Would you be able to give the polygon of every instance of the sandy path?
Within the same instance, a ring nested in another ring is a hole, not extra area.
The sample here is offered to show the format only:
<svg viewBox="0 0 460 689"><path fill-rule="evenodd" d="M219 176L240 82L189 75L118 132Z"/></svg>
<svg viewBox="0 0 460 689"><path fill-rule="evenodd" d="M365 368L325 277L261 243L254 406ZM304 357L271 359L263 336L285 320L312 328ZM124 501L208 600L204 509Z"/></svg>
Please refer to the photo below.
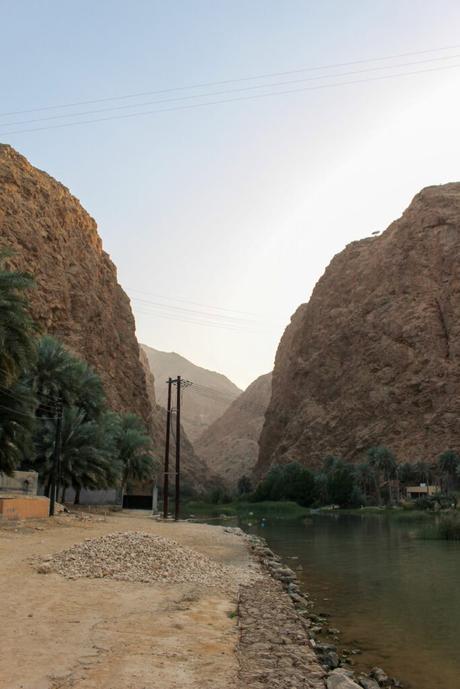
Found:
<svg viewBox="0 0 460 689"><path fill-rule="evenodd" d="M48 521L36 531L31 524L17 531L0 529L0 598L1 602L0 689L196 689L200 688L233 689L237 686L237 663L234 650L237 639L236 623L228 616L235 608L235 602L229 595L212 588L204 589L192 584L146 584L84 579L68 580L56 574L38 574L30 562L31 556L51 554L90 537L95 537L111 531L143 530L172 538L220 561L244 567L249 563L249 557L241 539L216 527L184 523L161 524L144 515L125 513L110 516L105 520L78 521L67 516L57 517L54 525Z"/></svg>

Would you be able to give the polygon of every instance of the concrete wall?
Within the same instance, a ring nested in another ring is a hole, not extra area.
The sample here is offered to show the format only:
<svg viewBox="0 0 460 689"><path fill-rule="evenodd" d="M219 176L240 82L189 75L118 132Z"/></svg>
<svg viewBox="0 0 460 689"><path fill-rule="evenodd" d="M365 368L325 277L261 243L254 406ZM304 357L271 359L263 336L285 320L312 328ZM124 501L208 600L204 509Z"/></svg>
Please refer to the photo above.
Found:
<svg viewBox="0 0 460 689"><path fill-rule="evenodd" d="M42 497L13 497L0 497L0 519L11 520L47 518L49 514L49 499Z"/></svg>
<svg viewBox="0 0 460 689"><path fill-rule="evenodd" d="M37 495L38 489L38 473L33 471L16 471L12 477L8 477L0 473L0 497L2 492L27 494L28 495Z"/></svg>
<svg viewBox="0 0 460 689"><path fill-rule="evenodd" d="M118 489L112 488L114 489L100 490L90 490L82 489L80 496L80 504L85 505L108 505L121 504L121 497ZM72 488L68 488L66 492L65 499L65 503L74 503L75 492Z"/></svg>

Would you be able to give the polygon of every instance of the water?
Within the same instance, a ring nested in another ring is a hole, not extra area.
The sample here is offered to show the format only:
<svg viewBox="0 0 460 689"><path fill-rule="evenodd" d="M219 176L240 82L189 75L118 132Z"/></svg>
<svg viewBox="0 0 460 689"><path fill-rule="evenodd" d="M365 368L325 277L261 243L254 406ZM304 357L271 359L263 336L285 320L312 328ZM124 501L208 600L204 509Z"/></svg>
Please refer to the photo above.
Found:
<svg viewBox="0 0 460 689"><path fill-rule="evenodd" d="M460 689L460 544L455 542L418 540L413 538L415 527L388 517L331 514L314 516L300 523L273 522L264 527L240 524L245 530L266 538L270 547L298 574L300 581L316 603L315 612L330 613L330 626L342 630L339 646L362 649L362 655L354 657L356 667L366 669L378 664L389 674L397 677L415 689Z"/></svg>

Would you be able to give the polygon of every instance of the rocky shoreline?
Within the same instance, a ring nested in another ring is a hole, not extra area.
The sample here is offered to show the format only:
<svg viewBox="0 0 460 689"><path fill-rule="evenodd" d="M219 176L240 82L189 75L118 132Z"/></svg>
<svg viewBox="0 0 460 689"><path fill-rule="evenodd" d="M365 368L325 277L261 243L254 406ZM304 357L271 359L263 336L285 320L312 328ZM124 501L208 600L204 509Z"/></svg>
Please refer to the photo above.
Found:
<svg viewBox="0 0 460 689"><path fill-rule="evenodd" d="M240 666L240 678L245 689L344 689L396 689L403 686L397 679L389 677L381 668L375 667L367 674L354 672L349 657L360 651L356 649L338 651L337 645L317 639L324 630L333 641L338 639L339 630L328 628L326 616L315 614L308 594L301 591L295 572L281 563L281 559L268 546L264 539L250 535L244 534L250 552L260 565L264 576L264 580L240 588L238 612L240 634L237 654Z"/></svg>

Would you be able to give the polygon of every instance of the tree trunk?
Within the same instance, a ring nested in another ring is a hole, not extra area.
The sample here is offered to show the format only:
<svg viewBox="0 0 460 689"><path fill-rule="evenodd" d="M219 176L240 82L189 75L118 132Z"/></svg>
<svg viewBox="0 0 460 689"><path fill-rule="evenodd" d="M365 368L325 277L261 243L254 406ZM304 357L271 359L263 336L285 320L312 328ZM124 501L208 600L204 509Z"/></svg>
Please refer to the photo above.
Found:
<svg viewBox="0 0 460 689"><path fill-rule="evenodd" d="M74 504L77 505L81 504L80 503L80 497L81 489L82 488L78 487L75 492Z"/></svg>
<svg viewBox="0 0 460 689"><path fill-rule="evenodd" d="M376 472L374 477L375 483L376 492L378 504L380 507L382 503L382 499L380 485L380 473Z"/></svg>
<svg viewBox="0 0 460 689"><path fill-rule="evenodd" d="M64 503L65 501L67 486L64 485L62 488L61 499L61 503Z"/></svg>

